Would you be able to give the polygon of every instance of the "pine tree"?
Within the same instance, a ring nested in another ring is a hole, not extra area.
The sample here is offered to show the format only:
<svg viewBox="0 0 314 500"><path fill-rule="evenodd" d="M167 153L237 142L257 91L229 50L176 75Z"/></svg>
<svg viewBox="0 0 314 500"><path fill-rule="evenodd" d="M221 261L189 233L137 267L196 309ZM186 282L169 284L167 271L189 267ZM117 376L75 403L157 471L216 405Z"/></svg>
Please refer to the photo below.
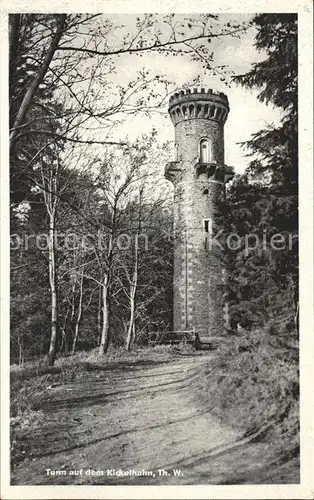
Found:
<svg viewBox="0 0 314 500"><path fill-rule="evenodd" d="M233 272L231 279L231 300L235 314L250 323L268 322L271 315L281 320L291 318L291 304L294 308L294 318L297 323L298 309L298 166L297 63L297 16L293 14L261 14L252 19L257 31L255 42L255 47L266 54L266 59L254 64L250 72L235 77L234 81L246 87L258 90L258 98L261 102L274 105L282 111L282 118L278 126L270 126L254 134L243 146L253 158L244 175L235 181L229 193L229 227L238 232L242 238L242 247L231 255ZM245 235L249 233L257 234L260 242L265 234L268 242L265 250L259 247L247 253L244 248ZM285 239L281 250L274 249L269 243L274 234L280 234Z"/></svg>

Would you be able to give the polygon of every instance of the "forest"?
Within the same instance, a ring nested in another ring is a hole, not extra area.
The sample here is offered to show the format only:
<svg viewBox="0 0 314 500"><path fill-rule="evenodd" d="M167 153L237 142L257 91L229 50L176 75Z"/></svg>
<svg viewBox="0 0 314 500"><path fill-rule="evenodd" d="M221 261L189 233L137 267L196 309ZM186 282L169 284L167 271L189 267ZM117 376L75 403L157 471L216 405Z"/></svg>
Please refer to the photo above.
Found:
<svg viewBox="0 0 314 500"><path fill-rule="evenodd" d="M205 73L220 78L222 88L240 87L254 91L258 100L280 111L280 123L267 125L243 141L242 147L248 159L248 167L228 185L222 213L227 234L237 234L241 243L223 253L229 276L225 294L236 329L226 333L231 343L222 350L217 367L220 373L230 371L230 352L234 351L232 370L238 374L231 381L223 378L220 387L225 401L214 410L221 414L225 405L234 405L229 418L235 418L236 399L255 398L257 402L249 415L243 410L243 422L269 419L274 415L282 422L293 413L289 429L296 437L298 416L298 331L299 311L298 278L298 73L297 14L257 14L248 21L226 21L213 14L187 16L142 14L132 17L132 29L110 16L99 14L13 14L9 16L10 184L11 255L10 260L10 363L23 367L28 361L41 360L51 368L59 358L75 356L76 352L95 351L101 360L114 348L129 351L147 346L150 332L172 330L172 192L163 175L163 168L173 153L173 141L160 139L160 130L154 126L154 116L167 114L167 102L176 85L169 77L140 68L135 78L122 71L130 58L152 57L185 58L198 63ZM262 56L245 74L235 74L219 64L211 47L214 40L238 40L250 29L254 29L254 48ZM150 118L153 127L137 137L120 136L118 128L134 116L140 120L141 116ZM281 250L259 245L247 252L245 238L248 233L262 237L280 234L284 243ZM193 77L185 86L196 86L199 80ZM277 401L276 409L268 403Z"/></svg>
<svg viewBox="0 0 314 500"><path fill-rule="evenodd" d="M48 352L51 365L57 352L72 353L77 349L99 346L101 354L106 352L110 342L131 348L132 344L146 343L148 331L171 329L171 199L158 168L172 155L170 142L160 143L155 129L129 143L109 138L115 122L126 118L129 114L156 113L163 105L171 84L163 77L139 74L137 80L115 90L109 102L107 97L112 91L109 74L114 71L114 57L132 52L163 51L175 58L187 50L202 61L213 59L209 46L210 37L237 36L246 26L223 26L217 34L211 24L211 16L204 16L197 28L187 19L180 28L173 16L163 20L174 32L168 36L166 29L162 32L159 20L150 15L136 19L136 36L123 38L119 47L110 46L115 26L101 16L76 15L16 15L10 17L10 141L11 163L11 355L14 362ZM243 145L253 158L244 175L238 175L227 193L226 214L228 228L242 237L249 231L260 235L266 230L270 234L296 235L298 223L297 118L297 67L296 18L291 15L259 15L253 21L257 27L256 48L268 52L268 57L246 74L232 77L234 84L259 89L258 99L282 109L282 125L259 131ZM295 237L292 247L280 252L256 249L246 256L241 248L227 254L231 278L227 292L233 316L245 327L269 324L296 330L298 306L298 245ZM218 71L214 63L206 62L209 71ZM104 140L99 140L95 130L101 130ZM102 109L103 102L108 102L108 109ZM155 37L153 47L149 37Z"/></svg>

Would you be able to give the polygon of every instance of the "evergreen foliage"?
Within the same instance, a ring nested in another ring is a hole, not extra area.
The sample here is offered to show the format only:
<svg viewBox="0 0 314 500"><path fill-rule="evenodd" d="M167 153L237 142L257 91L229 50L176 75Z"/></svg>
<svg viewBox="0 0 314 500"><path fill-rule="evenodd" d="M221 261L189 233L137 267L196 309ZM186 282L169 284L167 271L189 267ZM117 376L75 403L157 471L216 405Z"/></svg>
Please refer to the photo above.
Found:
<svg viewBox="0 0 314 500"><path fill-rule="evenodd" d="M253 158L244 175L236 178L228 193L228 228L242 236L239 250L229 252L231 276L230 299L236 319L244 325L263 324L274 320L284 329L286 324L290 329L294 322L297 329L298 303L298 179L297 78L297 16L293 14L263 14L255 17L253 21L257 31L255 42L256 49L266 52L266 59L254 64L248 73L234 77L235 82L249 88L258 90L258 100L276 106L283 112L280 123L261 130L253 135L243 146ZM256 234L260 243L257 247L247 252L244 247L245 234ZM272 244L271 238L278 234L282 236L281 245ZM262 246L263 237L268 241Z"/></svg>

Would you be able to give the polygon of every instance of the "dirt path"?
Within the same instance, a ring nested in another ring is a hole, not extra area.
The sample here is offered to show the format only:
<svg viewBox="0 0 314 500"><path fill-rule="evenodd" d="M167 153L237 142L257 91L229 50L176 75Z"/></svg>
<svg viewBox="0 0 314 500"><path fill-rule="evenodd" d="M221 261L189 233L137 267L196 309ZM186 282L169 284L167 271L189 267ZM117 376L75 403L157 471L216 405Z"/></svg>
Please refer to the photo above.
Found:
<svg viewBox="0 0 314 500"><path fill-rule="evenodd" d="M210 404L206 397L206 390L203 373L211 358L211 353L202 356L182 357L177 361L147 366L142 363L105 372L88 372L73 383L51 389L49 399L42 405L45 412L45 423L38 426L29 437L28 458L15 469L11 477L12 484L62 485L99 484L236 484L272 482L287 482L286 464L277 464L277 472L274 478L274 458L266 446L261 444L242 444L239 432L221 424L210 413ZM129 471L131 475L121 475Z"/></svg>

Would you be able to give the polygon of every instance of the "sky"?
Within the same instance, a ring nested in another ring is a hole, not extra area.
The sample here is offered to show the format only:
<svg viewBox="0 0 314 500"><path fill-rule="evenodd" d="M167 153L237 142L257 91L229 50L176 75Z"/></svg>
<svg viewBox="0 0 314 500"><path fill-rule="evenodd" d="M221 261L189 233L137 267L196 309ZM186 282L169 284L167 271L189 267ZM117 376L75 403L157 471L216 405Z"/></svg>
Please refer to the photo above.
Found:
<svg viewBox="0 0 314 500"><path fill-rule="evenodd" d="M187 84L194 78L199 77L202 87L211 88L226 93L229 99L230 111L225 127L225 164L234 166L236 173L243 173L250 160L239 143L248 140L253 133L268 125L277 123L280 118L280 112L271 106L260 103L257 98L257 92L232 84L230 88L216 76L203 69L200 63L190 60L188 56L178 57L169 56L153 52L149 52L140 57L128 54L120 57L115 61L117 72L117 82L124 85L142 68L165 75L174 83L173 90ZM241 74L246 72L250 69L252 64L265 58L265 54L257 52L254 46L255 29L251 27L240 38L228 37L212 39L211 48L215 55L215 65L226 65L228 70L234 74ZM126 123L118 127L115 131L115 135L120 138L128 136L130 140L135 138L139 135L148 131L153 127L158 131L159 139L165 141L174 138L174 129L171 121L166 112L168 103L164 105L164 115L157 113L150 117L141 115L129 117ZM114 22L123 24L131 31L134 24L134 15L111 15ZM219 22L235 21L246 22L253 16L247 15L219 15Z"/></svg>

